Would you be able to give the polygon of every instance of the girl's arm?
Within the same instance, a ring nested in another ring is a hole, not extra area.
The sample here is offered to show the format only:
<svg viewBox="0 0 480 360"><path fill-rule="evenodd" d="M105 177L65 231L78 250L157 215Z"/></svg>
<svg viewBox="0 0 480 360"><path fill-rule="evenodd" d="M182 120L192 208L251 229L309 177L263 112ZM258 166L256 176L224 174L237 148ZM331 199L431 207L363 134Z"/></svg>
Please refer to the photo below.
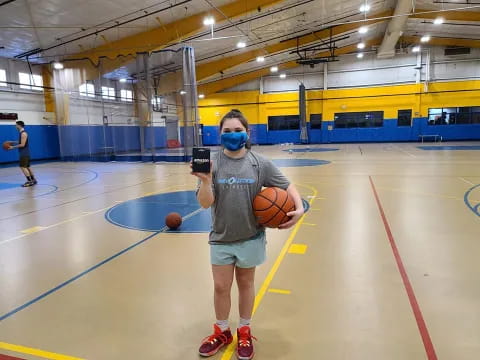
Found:
<svg viewBox="0 0 480 360"><path fill-rule="evenodd" d="M197 194L197 199L201 206L206 209L210 207L214 202L215 198L213 193L211 179L206 181L202 180Z"/></svg>
<svg viewBox="0 0 480 360"><path fill-rule="evenodd" d="M287 192L293 200L295 204L295 211L289 212L287 215L291 217L289 221L279 226L280 229L287 229L295 225L300 219L304 213L304 209L302 199L296 188L293 184L290 184L287 189Z"/></svg>

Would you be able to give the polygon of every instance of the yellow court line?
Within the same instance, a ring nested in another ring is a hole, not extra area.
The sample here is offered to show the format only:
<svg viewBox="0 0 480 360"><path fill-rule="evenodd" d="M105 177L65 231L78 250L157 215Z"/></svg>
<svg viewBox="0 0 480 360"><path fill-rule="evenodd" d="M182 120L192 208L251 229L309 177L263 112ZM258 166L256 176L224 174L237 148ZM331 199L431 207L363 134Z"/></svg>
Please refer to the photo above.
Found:
<svg viewBox="0 0 480 360"><path fill-rule="evenodd" d="M37 232L42 230L46 227L39 226L35 226L21 231L22 234L29 234Z"/></svg>
<svg viewBox="0 0 480 360"><path fill-rule="evenodd" d="M312 226L318 226L316 224L308 223L304 222L303 225Z"/></svg>
<svg viewBox="0 0 480 360"><path fill-rule="evenodd" d="M306 253L307 249L307 245L303 244L291 244L291 246L289 248L288 253L293 254L298 254L302 255Z"/></svg>
<svg viewBox="0 0 480 360"><path fill-rule="evenodd" d="M290 295L291 293L291 291L289 290L275 289L271 288L267 290L269 291L267 292L271 293L282 294L286 295Z"/></svg>
<svg viewBox="0 0 480 360"><path fill-rule="evenodd" d="M305 214L297 223L294 227L289 237L282 248L278 256L260 288L256 296L252 313L252 318L255 313L264 296L281 264L284 259L287 252L303 222L305 217ZM232 356L235 351L236 341L236 334L234 340L227 348L220 360L230 360ZM316 196L318 192L316 188L305 185L298 185L306 187L312 190ZM309 200L309 203L311 206L316 197L314 197Z"/></svg>
<svg viewBox="0 0 480 360"><path fill-rule="evenodd" d="M85 359L55 353L41 350L7 343L0 342L0 349L6 350L18 353L31 355L47 359L56 360L83 360Z"/></svg>

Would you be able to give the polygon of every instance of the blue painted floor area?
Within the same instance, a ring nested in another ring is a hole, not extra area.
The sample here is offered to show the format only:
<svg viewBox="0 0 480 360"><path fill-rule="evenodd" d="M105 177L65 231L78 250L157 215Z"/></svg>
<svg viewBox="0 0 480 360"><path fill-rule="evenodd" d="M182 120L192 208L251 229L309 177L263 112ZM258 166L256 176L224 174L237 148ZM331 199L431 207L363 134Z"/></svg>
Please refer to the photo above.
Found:
<svg viewBox="0 0 480 360"><path fill-rule="evenodd" d="M292 149L287 149L282 151L287 152L302 153L309 152L328 152L337 151L340 149L336 148L296 148Z"/></svg>
<svg viewBox="0 0 480 360"><path fill-rule="evenodd" d="M475 214L480 217L480 203L478 199L480 199L480 184L474 186L467 191L464 196L464 201L467 207Z"/></svg>
<svg viewBox="0 0 480 360"><path fill-rule="evenodd" d="M455 151L464 150L462 151L469 150L480 150L480 145L462 146L453 145L451 146L418 146L419 149L433 151L437 150L438 151L443 150L441 151L450 150Z"/></svg>
<svg viewBox="0 0 480 360"><path fill-rule="evenodd" d="M307 159L274 159L272 160L275 165L279 167L301 167L314 166L325 165L330 163L330 161L323 160Z"/></svg>
<svg viewBox="0 0 480 360"><path fill-rule="evenodd" d="M195 191L181 191L154 195L132 200L119 204L108 210L105 216L108 221L116 225L126 228L152 232L167 231L165 227L165 218L168 213L173 212L179 213L184 219L184 221L179 229L172 232L210 232L211 220L210 210L205 210L201 209L196 199Z"/></svg>
<svg viewBox="0 0 480 360"><path fill-rule="evenodd" d="M5 190L7 189L20 187L23 184L7 183L0 183L0 192L1 190Z"/></svg>
<svg viewBox="0 0 480 360"><path fill-rule="evenodd" d="M105 216L108 221L113 224L130 229L155 232L184 233L197 233L210 232L211 228L211 213L210 209L201 209L197 201L195 191L181 191L154 195L132 200L119 204L108 210ZM179 229L175 230L168 230L165 225L165 216L171 212L177 212L183 217L183 222ZM309 211L310 205L306 200L303 201L305 212Z"/></svg>

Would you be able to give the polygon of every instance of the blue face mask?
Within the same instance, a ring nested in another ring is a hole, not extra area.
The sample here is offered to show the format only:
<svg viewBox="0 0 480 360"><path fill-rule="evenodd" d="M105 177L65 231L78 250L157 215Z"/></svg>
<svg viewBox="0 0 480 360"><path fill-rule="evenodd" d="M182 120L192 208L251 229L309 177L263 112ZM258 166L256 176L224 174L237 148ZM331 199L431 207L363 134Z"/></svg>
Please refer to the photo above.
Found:
<svg viewBox="0 0 480 360"><path fill-rule="evenodd" d="M228 133L223 133L221 136L221 144L227 149L231 151L237 151L243 148L245 145L248 139L249 138L247 133L245 132L230 132Z"/></svg>

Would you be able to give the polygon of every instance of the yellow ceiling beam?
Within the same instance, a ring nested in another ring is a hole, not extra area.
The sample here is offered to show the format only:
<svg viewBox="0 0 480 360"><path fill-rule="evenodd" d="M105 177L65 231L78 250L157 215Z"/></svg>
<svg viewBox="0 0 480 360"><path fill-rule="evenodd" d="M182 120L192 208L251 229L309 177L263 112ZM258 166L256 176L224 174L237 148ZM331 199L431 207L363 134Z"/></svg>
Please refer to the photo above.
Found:
<svg viewBox="0 0 480 360"><path fill-rule="evenodd" d="M428 43L428 45L441 46L458 46L474 48L480 48L480 40L468 39L448 38L432 37ZM403 36L402 39L405 43L412 44L420 43L420 37L416 36Z"/></svg>
<svg viewBox="0 0 480 360"><path fill-rule="evenodd" d="M417 14L409 16L412 18L433 19L438 17L442 17L446 20L457 21L470 21L474 22L476 21L480 21L480 12L468 11L451 11L433 12L429 12L432 10L419 9L415 9Z"/></svg>
<svg viewBox="0 0 480 360"><path fill-rule="evenodd" d="M203 20L206 15L213 16L217 22L221 22L225 21L224 14L229 18L235 18L254 11L258 11L258 9L275 5L283 0L237 0L219 7L220 12L214 9L195 14L167 24L163 24L156 28L120 39L74 55L73 58L88 58L97 64L100 57L106 57L113 59L119 56L126 56L140 52L147 52L161 49L172 43L177 42L204 29Z"/></svg>
<svg viewBox="0 0 480 360"><path fill-rule="evenodd" d="M263 76L270 75L270 66L253 71L233 76L223 79L204 84L198 86L198 92L206 95L214 93L240 84L249 81L259 78ZM356 44L339 48L335 51L335 55L341 55L351 53L357 50ZM278 65L279 70L286 70L299 66L296 61L290 61ZM379 45L383 38L376 38L365 42L367 46L372 46ZM320 53L315 57L319 58L330 56L330 51Z"/></svg>
<svg viewBox="0 0 480 360"><path fill-rule="evenodd" d="M269 45L262 49L251 50L240 54L220 59L196 66L196 70L197 80L201 80L225 70L254 59L258 56L262 56L276 53L290 49L317 41L325 39L331 36L336 36L346 32L356 30L360 27L370 25L387 20L384 18L392 15L394 10L390 10L375 14L369 17L371 20L340 25L318 31L302 36L297 39L293 39L275 44Z"/></svg>

